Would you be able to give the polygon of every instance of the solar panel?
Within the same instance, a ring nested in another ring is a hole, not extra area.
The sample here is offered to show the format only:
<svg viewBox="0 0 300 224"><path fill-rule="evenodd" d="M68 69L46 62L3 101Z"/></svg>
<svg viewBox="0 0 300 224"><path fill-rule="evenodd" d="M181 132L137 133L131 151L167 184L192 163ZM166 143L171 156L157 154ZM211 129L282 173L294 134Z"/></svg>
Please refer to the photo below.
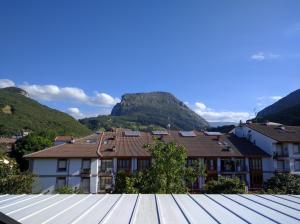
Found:
<svg viewBox="0 0 300 224"><path fill-rule="evenodd" d="M124 132L125 137L126 136L133 137L139 137L141 135L140 131L135 131L127 130L125 131Z"/></svg>
<svg viewBox="0 0 300 224"><path fill-rule="evenodd" d="M158 130L156 131L152 131L152 134L155 135L168 135L168 132L165 130Z"/></svg>
<svg viewBox="0 0 300 224"><path fill-rule="evenodd" d="M181 131L179 132L182 137L196 137L197 135L193 132L195 131Z"/></svg>
<svg viewBox="0 0 300 224"><path fill-rule="evenodd" d="M205 135L210 136L222 136L223 134L219 132L204 132Z"/></svg>

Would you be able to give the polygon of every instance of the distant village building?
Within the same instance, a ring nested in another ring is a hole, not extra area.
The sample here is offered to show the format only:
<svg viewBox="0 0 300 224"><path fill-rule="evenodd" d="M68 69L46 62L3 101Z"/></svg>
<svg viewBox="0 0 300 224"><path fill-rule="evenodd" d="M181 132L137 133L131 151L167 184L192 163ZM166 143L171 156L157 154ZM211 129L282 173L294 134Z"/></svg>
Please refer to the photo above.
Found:
<svg viewBox="0 0 300 224"><path fill-rule="evenodd" d="M15 149L16 138L12 138L0 137L0 146L2 146L6 152L9 152Z"/></svg>
<svg viewBox="0 0 300 224"><path fill-rule="evenodd" d="M75 139L71 136L57 136L54 141L54 145L58 145L68 143L70 143Z"/></svg>
<svg viewBox="0 0 300 224"><path fill-rule="evenodd" d="M188 155L187 165L191 164L195 161L202 161L206 166L207 174L206 178L200 176L196 183L191 188L192 191L197 191L203 188L204 184L209 180L216 179L220 176L237 177L245 181L249 188L254 189L258 189L262 187L263 179L269 176L269 172L265 172L264 166L271 159L271 155L245 139L236 137L235 135L224 135L218 132L170 131L160 131L149 133L119 129L99 134L95 134L64 144L57 145L44 150L27 155L24 157L30 160L30 168L32 172L38 176L39 182L32 191L37 192L53 192L57 189L65 185L83 189L85 193L102 193L109 192L113 189L115 180L116 173L121 170L131 173L140 170L148 169L151 165L152 159L150 154L144 147L145 144L152 143L157 136L162 140L168 142L173 141L185 147Z"/></svg>

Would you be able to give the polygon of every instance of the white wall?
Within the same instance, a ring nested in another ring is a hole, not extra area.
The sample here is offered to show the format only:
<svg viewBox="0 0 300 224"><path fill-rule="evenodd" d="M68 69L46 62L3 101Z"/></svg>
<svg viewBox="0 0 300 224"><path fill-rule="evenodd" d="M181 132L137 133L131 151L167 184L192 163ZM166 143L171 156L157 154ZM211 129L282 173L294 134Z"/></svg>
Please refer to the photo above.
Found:
<svg viewBox="0 0 300 224"><path fill-rule="evenodd" d="M68 159L67 171L61 172L57 171L57 159L48 158L50 159L33 159L33 167L32 172L38 176L36 184L33 187L33 192L36 193L41 192L45 193L46 192L53 193L55 190L56 178L61 176L66 178L68 186L79 188L81 183L81 178L80 174L82 163L82 159ZM94 158L96 159L91 159L91 166L90 185L90 189L91 193L97 193L98 179L98 159Z"/></svg>

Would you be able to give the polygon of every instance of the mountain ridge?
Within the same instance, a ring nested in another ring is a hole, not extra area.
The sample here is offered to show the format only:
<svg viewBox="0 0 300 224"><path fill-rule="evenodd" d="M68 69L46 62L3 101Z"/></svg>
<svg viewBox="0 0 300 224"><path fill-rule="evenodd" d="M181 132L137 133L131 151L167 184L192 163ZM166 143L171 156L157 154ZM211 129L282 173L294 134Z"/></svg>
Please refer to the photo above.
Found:
<svg viewBox="0 0 300 224"><path fill-rule="evenodd" d="M297 90L292 92L286 96L279 100L273 104L265 108L257 114L255 120L260 122L271 121L284 124L287 125L295 126L300 125L300 89Z"/></svg>

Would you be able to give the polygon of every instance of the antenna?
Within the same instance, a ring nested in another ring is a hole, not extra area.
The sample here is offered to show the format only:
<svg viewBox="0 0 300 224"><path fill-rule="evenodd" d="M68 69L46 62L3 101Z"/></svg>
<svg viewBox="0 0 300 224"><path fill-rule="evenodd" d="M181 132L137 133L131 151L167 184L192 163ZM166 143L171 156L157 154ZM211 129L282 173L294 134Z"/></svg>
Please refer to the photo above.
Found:
<svg viewBox="0 0 300 224"><path fill-rule="evenodd" d="M170 117L168 117L168 125L167 123L168 132L170 133L171 124L170 123Z"/></svg>

